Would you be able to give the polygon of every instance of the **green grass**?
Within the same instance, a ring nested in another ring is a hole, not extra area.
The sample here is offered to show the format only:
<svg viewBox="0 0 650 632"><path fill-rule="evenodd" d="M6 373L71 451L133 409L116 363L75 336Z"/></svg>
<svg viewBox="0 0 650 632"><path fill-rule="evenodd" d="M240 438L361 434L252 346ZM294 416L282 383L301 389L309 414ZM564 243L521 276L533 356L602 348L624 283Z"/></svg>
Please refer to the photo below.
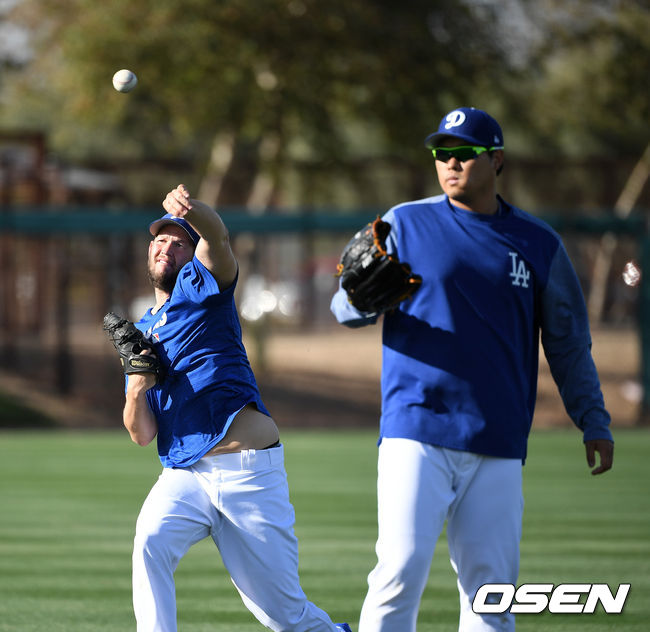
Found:
<svg viewBox="0 0 650 632"><path fill-rule="evenodd" d="M0 434L0 632L124 631L134 629L130 598L130 556L134 525L139 507L160 469L153 446L142 449L130 443L125 432L5 432ZM614 587L625 581L633 585L622 615L519 615L518 631L566 631L647 630L650 611L650 497L646 489L649 478L650 431L618 431L614 470L601 477L590 476L577 431L534 432L524 473L526 502L520 583L602 582ZM355 629L366 586L366 575L374 563L375 515L375 433L371 431L332 432L291 430L283 432L292 499L296 509L303 586L310 599L329 612L336 621L349 621ZM251 632L262 629L242 605L224 570L210 539L195 546L182 561L176 574L180 632ZM418 632L439 632L457 629L457 592L444 536L438 545L420 615Z"/></svg>

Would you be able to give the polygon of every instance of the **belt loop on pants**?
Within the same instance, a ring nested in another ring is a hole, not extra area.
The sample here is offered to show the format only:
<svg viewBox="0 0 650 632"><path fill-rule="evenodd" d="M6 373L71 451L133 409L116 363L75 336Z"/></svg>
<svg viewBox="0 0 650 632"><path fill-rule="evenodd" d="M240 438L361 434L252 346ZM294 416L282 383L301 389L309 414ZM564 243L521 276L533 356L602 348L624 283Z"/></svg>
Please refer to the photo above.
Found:
<svg viewBox="0 0 650 632"><path fill-rule="evenodd" d="M253 449L247 450L242 450L240 454L241 466L242 469L253 469L258 465L270 466L279 464L283 462L284 452L282 448L282 444L278 443L278 445L269 446L269 448L258 450Z"/></svg>

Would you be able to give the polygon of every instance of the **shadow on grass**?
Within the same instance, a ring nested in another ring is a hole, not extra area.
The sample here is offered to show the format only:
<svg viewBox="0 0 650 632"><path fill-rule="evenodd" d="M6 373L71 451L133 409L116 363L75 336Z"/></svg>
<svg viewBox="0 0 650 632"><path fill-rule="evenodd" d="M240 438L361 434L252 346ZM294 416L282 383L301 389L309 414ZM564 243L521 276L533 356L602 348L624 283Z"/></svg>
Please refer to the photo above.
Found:
<svg viewBox="0 0 650 632"><path fill-rule="evenodd" d="M16 398L4 393L0 392L0 429L10 429L14 430L19 429L53 429L57 427L56 421L41 411L33 409Z"/></svg>

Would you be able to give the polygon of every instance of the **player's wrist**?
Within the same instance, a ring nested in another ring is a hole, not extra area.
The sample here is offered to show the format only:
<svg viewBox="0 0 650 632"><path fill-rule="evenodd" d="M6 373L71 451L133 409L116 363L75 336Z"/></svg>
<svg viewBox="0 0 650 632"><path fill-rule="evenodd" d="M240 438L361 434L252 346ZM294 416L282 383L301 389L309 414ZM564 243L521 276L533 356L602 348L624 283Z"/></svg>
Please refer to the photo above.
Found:
<svg viewBox="0 0 650 632"><path fill-rule="evenodd" d="M156 379L155 374L151 373L141 373L137 374L130 374L126 391L127 398L132 398L136 399L144 396L149 389L155 385Z"/></svg>

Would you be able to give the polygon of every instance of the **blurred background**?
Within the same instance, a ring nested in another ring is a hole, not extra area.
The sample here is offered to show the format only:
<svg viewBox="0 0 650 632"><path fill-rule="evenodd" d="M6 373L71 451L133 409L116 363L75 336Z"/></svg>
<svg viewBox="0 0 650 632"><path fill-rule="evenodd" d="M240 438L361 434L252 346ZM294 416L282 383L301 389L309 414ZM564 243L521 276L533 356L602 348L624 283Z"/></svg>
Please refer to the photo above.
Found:
<svg viewBox="0 0 650 632"><path fill-rule="evenodd" d="M341 249L359 227L399 202L439 194L433 160L422 142L448 111L462 105L486 109L500 122L505 134L506 164L498 184L505 199L550 222L561 233L581 280L591 316L596 361L615 426L647 424L650 392L649 283L629 288L620 277L626 260L650 264L648 237L650 146L650 10L646 1L588 0L329 0L156 0L97 2L93 0L0 0L0 426L120 427L124 377L100 324L109 309L136 320L151 303L152 292L146 277L147 224L162 213L160 204L167 191L183 181L195 196L217 207L229 227L241 270L237 296L246 344L266 403L281 426L376 425L379 416L380 326L352 332L337 325L328 308L337 284L334 274ZM570 424L542 359L537 425ZM140 84L128 95L114 91L110 77L121 67L135 71Z"/></svg>

